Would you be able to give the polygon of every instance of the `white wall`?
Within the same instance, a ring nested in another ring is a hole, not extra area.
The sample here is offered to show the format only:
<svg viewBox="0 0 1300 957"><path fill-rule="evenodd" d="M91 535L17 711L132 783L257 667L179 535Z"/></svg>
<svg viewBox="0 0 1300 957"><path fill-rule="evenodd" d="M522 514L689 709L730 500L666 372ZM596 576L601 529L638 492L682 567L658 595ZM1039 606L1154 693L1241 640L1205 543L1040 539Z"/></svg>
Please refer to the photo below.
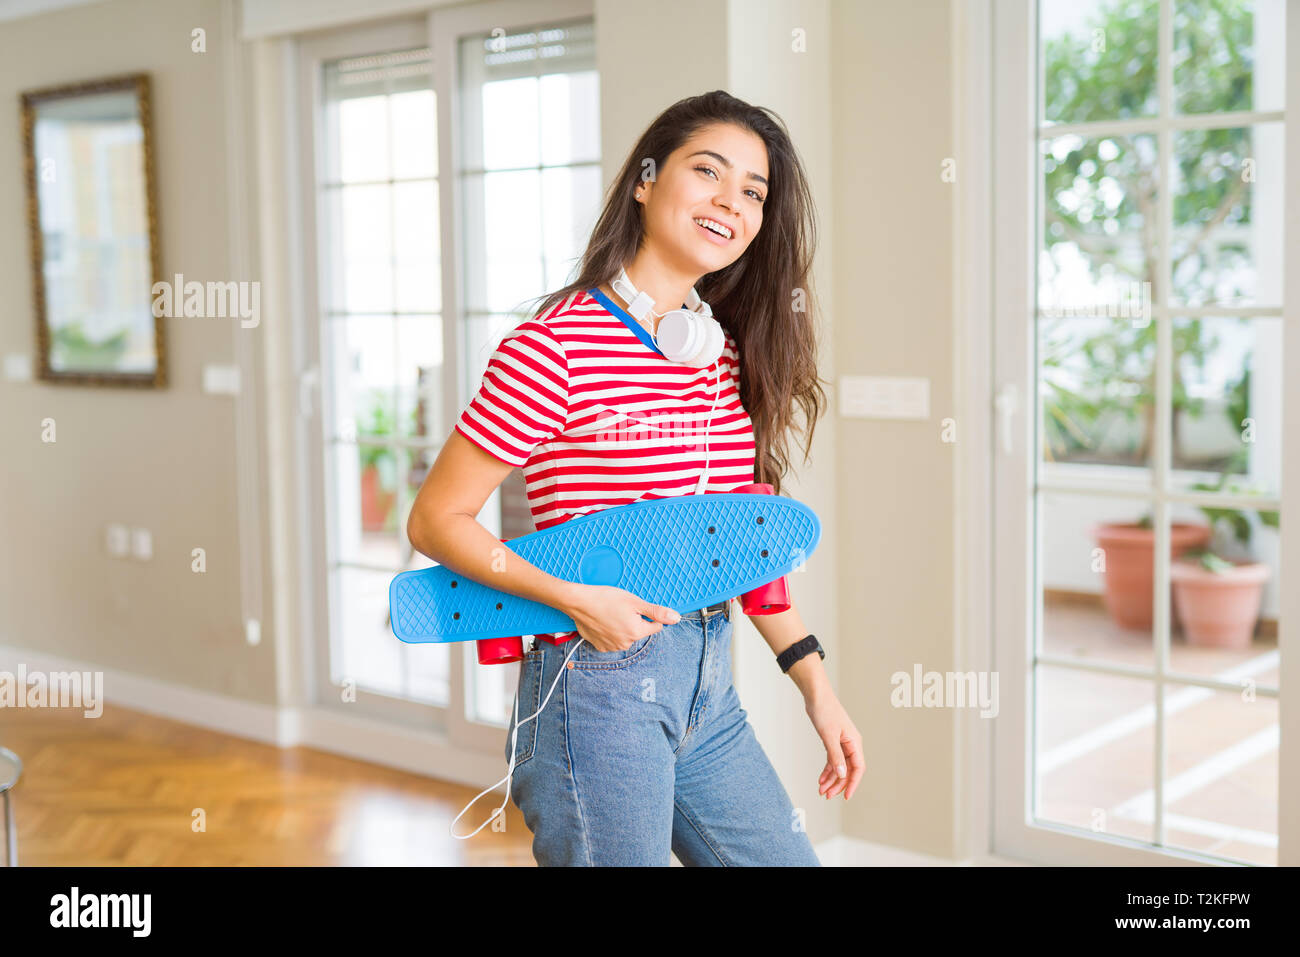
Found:
<svg viewBox="0 0 1300 957"><path fill-rule="evenodd" d="M260 646L245 642L244 616L250 600L262 614L262 551L267 545L257 526L240 528L241 505L262 493L256 476L257 414L243 442L237 426L238 400L202 391L204 365L255 363L258 333L229 319L164 318L169 382L164 390L108 388L0 380L0 440L5 450L0 483L0 644L258 702L275 700L274 635L265 627ZM20 91L143 70L151 73L161 272L202 281L240 279L229 217L235 202L225 123L231 107L224 56L232 44L230 6L222 0L112 0L6 21L0 29L0 125L12 132L0 157L0 282L8 292L8 308L0 328L0 354L26 356L36 365L35 322L18 121ZM104 529L109 522L151 530L154 556L148 561L108 557ZM252 450L253 479L241 504L240 467ZM57 443L42 443L40 422L47 416L57 421ZM191 30L206 30L208 53L191 52ZM207 571L191 571L191 549L206 549ZM258 383L246 378L250 396Z"/></svg>
<svg viewBox="0 0 1300 957"><path fill-rule="evenodd" d="M839 676L842 697L864 738L869 782L842 810L845 835L943 857L959 855L954 819L971 795L958 795L955 777L955 716L951 710L891 707L889 675L921 664L924 670L955 671L954 491L956 446L941 439L941 420L980 413L958 409L953 378L953 185L941 179L942 162L954 156L952 15L947 2L860 3L843 0L832 5L830 56L832 117L834 356L836 375L914 376L929 379L931 412L929 420L837 419L837 491L833 516L840 538L836 568Z"/></svg>

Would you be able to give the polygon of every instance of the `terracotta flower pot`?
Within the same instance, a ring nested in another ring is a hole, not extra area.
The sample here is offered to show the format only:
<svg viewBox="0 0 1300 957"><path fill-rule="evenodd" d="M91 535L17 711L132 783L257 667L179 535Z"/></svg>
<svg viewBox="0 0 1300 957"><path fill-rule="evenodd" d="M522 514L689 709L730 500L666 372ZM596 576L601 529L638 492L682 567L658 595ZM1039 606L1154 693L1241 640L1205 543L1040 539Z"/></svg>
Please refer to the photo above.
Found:
<svg viewBox="0 0 1300 957"><path fill-rule="evenodd" d="M388 514L395 500L395 492L385 492L381 486L378 466L371 464L363 469L360 477L361 495L362 531L380 531L384 530Z"/></svg>
<svg viewBox="0 0 1300 957"><path fill-rule="evenodd" d="M1189 645L1238 649L1250 647L1261 604L1263 586L1271 574L1269 567L1263 563L1233 562L1234 567L1217 572L1206 569L1196 562L1182 561L1171 564L1171 577L1174 601L1184 625L1184 634Z"/></svg>
<svg viewBox="0 0 1300 957"><path fill-rule="evenodd" d="M1153 620L1154 530L1135 523L1098 523L1090 529L1094 542L1104 550L1103 600L1108 612L1114 622L1124 628L1150 630ZM1170 559L1176 559L1188 549L1207 544L1211 535L1210 526L1192 523L1172 523L1170 531Z"/></svg>

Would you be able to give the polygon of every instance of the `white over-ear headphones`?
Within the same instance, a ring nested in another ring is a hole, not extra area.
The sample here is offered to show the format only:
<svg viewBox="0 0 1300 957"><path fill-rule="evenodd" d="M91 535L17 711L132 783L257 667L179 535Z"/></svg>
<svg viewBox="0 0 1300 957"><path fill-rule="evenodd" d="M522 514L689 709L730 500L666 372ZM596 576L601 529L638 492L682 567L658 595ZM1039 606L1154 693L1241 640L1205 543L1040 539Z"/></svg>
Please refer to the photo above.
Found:
<svg viewBox="0 0 1300 957"><path fill-rule="evenodd" d="M721 326L712 316L711 307L700 299L695 289L691 288L688 294L686 308L675 308L663 314L656 330L648 330L657 347L671 361L696 367L710 367L720 358L725 346L724 335ZM630 281L625 270L621 268L619 277L612 281L611 286L628 304L627 312L644 325L655 303L649 295L636 289Z"/></svg>
<svg viewBox="0 0 1300 957"><path fill-rule="evenodd" d="M712 316L711 307L700 299L693 286L688 294L687 307L670 310L661 316L657 333L648 329L659 350L670 360L700 368L712 367L718 362L725 347L724 335L720 325ZM644 317L650 313L654 303L652 298L632 285L625 270L621 268L619 277L611 282L612 289L628 303L627 312L644 326ZM710 442L712 421L720 398L721 368L715 370L714 399L706 424L705 463L692 494L702 494L709 480Z"/></svg>

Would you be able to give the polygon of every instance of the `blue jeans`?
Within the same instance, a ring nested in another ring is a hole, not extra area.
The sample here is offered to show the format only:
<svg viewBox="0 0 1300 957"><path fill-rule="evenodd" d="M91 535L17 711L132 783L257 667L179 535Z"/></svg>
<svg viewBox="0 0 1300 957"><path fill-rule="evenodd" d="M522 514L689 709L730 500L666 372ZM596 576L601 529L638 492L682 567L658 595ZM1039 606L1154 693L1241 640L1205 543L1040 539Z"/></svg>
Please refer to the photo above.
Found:
<svg viewBox="0 0 1300 957"><path fill-rule="evenodd" d="M537 711L549 691L550 697L538 718L520 724L511 794L533 835L532 853L541 866L668 866L671 850L685 866L820 865L802 822L747 719L732 681L730 650L733 622L719 614L705 621L697 610L620 652L601 652L579 637L559 646L539 640L520 666L518 713L521 720ZM510 734L508 730L504 755L510 759ZM553 692L551 687L561 669L563 674ZM569 666L560 667L572 651Z"/></svg>

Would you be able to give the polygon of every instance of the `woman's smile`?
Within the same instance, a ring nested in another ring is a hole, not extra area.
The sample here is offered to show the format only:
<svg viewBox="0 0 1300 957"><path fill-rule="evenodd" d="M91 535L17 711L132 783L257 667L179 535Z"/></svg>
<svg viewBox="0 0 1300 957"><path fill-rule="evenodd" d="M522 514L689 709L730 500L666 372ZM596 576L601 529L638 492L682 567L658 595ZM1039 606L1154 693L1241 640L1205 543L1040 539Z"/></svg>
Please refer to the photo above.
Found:
<svg viewBox="0 0 1300 957"><path fill-rule="evenodd" d="M697 229L703 232L708 239L718 245L726 245L731 242L735 232L729 227L711 218L701 217L693 220ZM713 224L710 226L703 225L704 223Z"/></svg>

